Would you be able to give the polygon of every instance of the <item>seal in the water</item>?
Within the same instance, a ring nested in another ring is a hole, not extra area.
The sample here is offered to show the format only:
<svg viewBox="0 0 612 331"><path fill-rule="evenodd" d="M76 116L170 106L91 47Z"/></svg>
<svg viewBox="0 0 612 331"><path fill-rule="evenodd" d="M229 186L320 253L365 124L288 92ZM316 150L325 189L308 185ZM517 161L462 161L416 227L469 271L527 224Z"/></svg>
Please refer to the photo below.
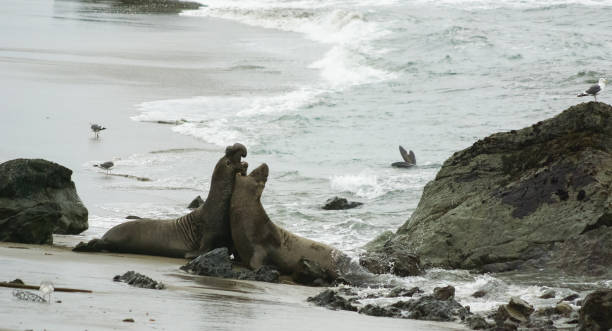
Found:
<svg viewBox="0 0 612 331"><path fill-rule="evenodd" d="M232 238L237 252L242 261L253 269L257 269L264 265L272 265L277 267L281 273L294 276L303 271L304 261L309 265L316 264L323 270L327 279L336 279L339 275L339 266L348 259L343 253L329 246L294 234L274 224L269 218L262 205L260 200L269 172L268 166L264 163L254 170L248 176L237 174L231 201L230 214L230 219Z"/></svg>
<svg viewBox="0 0 612 331"><path fill-rule="evenodd" d="M416 165L416 158L414 153L411 149L409 153L401 146L399 146L400 153L402 157L404 160L404 162L396 162L392 163L392 167L407 168L412 167Z"/></svg>
<svg viewBox="0 0 612 331"><path fill-rule="evenodd" d="M212 174L210 190L207 198L203 205L185 216L171 220L162 220L140 219L130 221L117 225L106 232L101 239L94 239L86 243L81 242L72 250L77 251L106 251L177 257L194 257L218 247L232 247L231 236L229 225L229 212L230 200L236 176L240 172L246 172L247 162L241 162L241 157L247 156L247 151L244 145L237 143L226 148L225 154L217 163Z"/></svg>

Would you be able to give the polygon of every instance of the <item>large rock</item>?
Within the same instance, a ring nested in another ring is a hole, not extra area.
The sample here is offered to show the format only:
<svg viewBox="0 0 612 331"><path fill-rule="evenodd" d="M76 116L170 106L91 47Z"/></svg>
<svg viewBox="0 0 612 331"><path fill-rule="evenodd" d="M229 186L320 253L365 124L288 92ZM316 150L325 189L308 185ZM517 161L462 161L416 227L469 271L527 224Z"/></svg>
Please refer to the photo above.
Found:
<svg viewBox="0 0 612 331"><path fill-rule="evenodd" d="M434 180L427 184L417 208L407 222L389 238L371 244L368 248L369 253L377 253L396 248L418 255L425 266L477 269L489 271L502 271L535 267L560 270L571 274L608 275L612 273L612 171L612 107L604 103L590 102L571 107L555 117L520 130L493 134L456 153L445 162Z"/></svg>
<svg viewBox="0 0 612 331"><path fill-rule="evenodd" d="M0 164L0 241L12 241L28 243L52 243L51 233L70 234L78 234L88 228L88 212L78 196L74 184L71 180L72 171L55 163L40 159L16 159Z"/></svg>
<svg viewBox="0 0 612 331"><path fill-rule="evenodd" d="M589 294L585 299L583 305L580 310L580 331L603 331L612 329L612 289L602 289Z"/></svg>

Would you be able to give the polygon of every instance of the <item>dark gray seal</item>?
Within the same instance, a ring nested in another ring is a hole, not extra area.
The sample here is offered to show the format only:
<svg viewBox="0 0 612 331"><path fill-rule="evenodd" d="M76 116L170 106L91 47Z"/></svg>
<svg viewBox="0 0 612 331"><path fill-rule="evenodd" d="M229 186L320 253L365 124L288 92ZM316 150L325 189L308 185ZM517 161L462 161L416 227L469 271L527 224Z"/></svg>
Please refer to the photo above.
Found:
<svg viewBox="0 0 612 331"><path fill-rule="evenodd" d="M246 172L247 162L241 162L241 158L247 155L246 147L241 144L237 143L226 148L225 155L217 162L212 175L210 189L206 200L203 205L186 215L177 219L165 220L137 219L120 224L107 231L101 239L94 239L86 243L81 242L72 250L77 251L105 251L129 253L174 257L190 257L197 256L218 247L232 247L231 234L229 224L229 209L232 192L237 172Z"/></svg>
<svg viewBox="0 0 612 331"><path fill-rule="evenodd" d="M393 167L404 168L408 168L412 167L416 165L416 158L414 153L411 149L409 153L401 146L399 146L400 153L402 157L404 160L404 162L395 162L391 164Z"/></svg>
<svg viewBox="0 0 612 331"><path fill-rule="evenodd" d="M264 163L254 170L248 176L237 174L231 201L230 214L231 233L235 248L241 260L251 268L256 270L264 265L272 265L277 267L281 273L292 275L295 279L297 274L303 272L304 265L315 263L320 267L329 279L336 279L340 272L340 266L350 260L346 255L330 246L296 235L274 224L269 218L262 205L260 200L269 172L268 166Z"/></svg>

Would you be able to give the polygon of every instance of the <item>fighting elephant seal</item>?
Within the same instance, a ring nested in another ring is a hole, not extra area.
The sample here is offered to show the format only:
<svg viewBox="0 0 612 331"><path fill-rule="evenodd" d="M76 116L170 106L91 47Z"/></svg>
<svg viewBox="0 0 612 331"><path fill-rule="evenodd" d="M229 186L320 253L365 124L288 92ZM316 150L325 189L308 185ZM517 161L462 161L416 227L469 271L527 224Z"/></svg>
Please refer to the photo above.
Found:
<svg viewBox="0 0 612 331"><path fill-rule="evenodd" d="M274 224L269 218L262 205L260 200L269 172L268 166L264 163L247 175L237 174L231 201L230 214L231 233L235 248L241 260L251 268L255 270L264 265L272 265L277 267L281 273L292 275L295 280L305 267L316 265L318 270L321 270L327 280L337 279L341 270L341 266L351 260L341 252L329 246L294 234Z"/></svg>
<svg viewBox="0 0 612 331"><path fill-rule="evenodd" d="M246 147L241 144L237 143L226 148L225 155L217 162L212 175L210 189L206 200L203 205L186 215L177 219L165 220L138 219L120 224L107 231L101 239L94 239L87 243L80 242L73 250L78 251L106 251L176 257L192 257L219 247L232 247L229 223L229 212L230 200L236 176L240 172L246 172L246 162L241 162L241 158L247 155Z"/></svg>

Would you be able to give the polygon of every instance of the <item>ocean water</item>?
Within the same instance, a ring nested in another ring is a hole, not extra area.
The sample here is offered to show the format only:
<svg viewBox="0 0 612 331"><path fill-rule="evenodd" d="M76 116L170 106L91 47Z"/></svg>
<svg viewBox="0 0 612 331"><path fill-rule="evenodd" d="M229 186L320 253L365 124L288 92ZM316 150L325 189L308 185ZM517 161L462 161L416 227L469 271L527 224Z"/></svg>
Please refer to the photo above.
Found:
<svg viewBox="0 0 612 331"><path fill-rule="evenodd" d="M226 20L247 26L290 32L297 43L308 40L319 45L316 60L305 64L301 53L293 54L295 65L269 60L291 48L291 40L257 46L265 56L234 66L230 58L226 63L246 85L265 86L249 92L223 90L218 93L175 99L151 99L136 103L128 120L141 122L176 121L177 125L158 125L160 130L172 130L175 134L193 137L203 148L162 150L122 156L115 161L117 172L155 179L148 182L117 180L104 185L117 190L148 190L163 194L178 190L206 194L210 178L201 175L203 162L226 146L239 141L248 147L251 169L265 161L272 169L262 200L272 220L290 231L334 246L357 258L364 244L386 230L396 230L414 212L425 184L434 178L442 163L454 153L493 133L524 127L555 115L570 106L586 100L576 98L576 94L609 74L612 67L612 1L581 0L489 1L453 0L291 0L201 0L204 8L180 13L187 19L200 17ZM561 295L599 286L612 287L609 281L545 279L534 276L528 279L489 275L474 275L464 271L430 270L424 277L381 277L379 282L419 286L428 290L447 283L456 286L459 300L476 311L487 310L517 294L535 305L552 305L557 299L542 300L537 298L545 288L556 288ZM188 212L183 204L126 203L101 206L101 212L91 215L88 237L98 236L130 213L145 217L172 218ZM267 82L252 78L251 73L263 72L314 77L286 82L282 88L266 88ZM333 195L365 203L360 208L343 211L325 211L320 208ZM394 169L389 164L401 160L398 145L415 152L418 166L408 169ZM480 288L490 290L488 297L476 299L469 295ZM90 171L99 160L91 160L82 166ZM600 98L607 103L612 97L604 92Z"/></svg>

